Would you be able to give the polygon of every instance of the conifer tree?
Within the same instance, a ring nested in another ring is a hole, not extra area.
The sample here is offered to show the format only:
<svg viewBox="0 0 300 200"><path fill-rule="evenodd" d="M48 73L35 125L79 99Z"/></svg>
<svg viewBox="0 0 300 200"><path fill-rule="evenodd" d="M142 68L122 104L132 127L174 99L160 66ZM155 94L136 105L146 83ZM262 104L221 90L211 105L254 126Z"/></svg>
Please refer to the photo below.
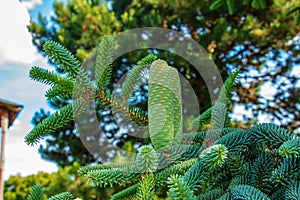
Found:
<svg viewBox="0 0 300 200"><path fill-rule="evenodd" d="M243 0L239 1L225 0L182 0L178 1L170 0L113 0L109 1L97 0L75 0L65 1L55 0L53 6L54 15L49 18L43 13L27 27L33 38L33 42L43 55L43 44L48 40L56 41L63 45L81 60L85 59L87 54L95 48L101 37L106 34L113 34L130 29L144 27L164 27L189 35L203 46L212 56L223 78L227 78L232 68L243 69L244 73L240 80L241 85L237 91L239 98L235 99L235 105L246 106L247 110L251 111L255 117L269 113L270 120L276 120L286 127L293 129L299 126L300 117L297 105L300 93L297 84L300 76L295 76L290 73L299 60L299 44L296 39L299 32L299 5L299 0ZM45 138L44 144L40 146L39 152L44 159L56 163L60 166L71 165L75 160L82 164L95 162L82 145L73 123L61 129L53 136ZM164 55L160 54L160 58L165 60L180 71L182 75L186 77L198 96L199 107L201 114L212 104L203 80L193 67L178 56L174 57L169 54ZM131 69L141 56L128 55L125 59L115 62L117 68L112 77L115 81ZM261 85L265 86L269 83L276 87L276 93L272 97L265 97L260 91ZM119 129L111 129L107 134L121 146L129 138L117 137ZM54 100L47 101L52 109L59 109L70 101L59 98ZM145 99L146 93L141 90L140 95L134 97L142 101L136 101L139 106L147 105ZM33 119L35 125L47 116L41 111L36 113ZM105 117L114 127L112 117L109 112ZM250 115L242 115L249 120L255 119ZM243 119L243 125L248 127L248 123ZM60 71L59 65L56 70ZM132 141L137 142L132 137ZM234 125L240 125L240 122Z"/></svg>
<svg viewBox="0 0 300 200"><path fill-rule="evenodd" d="M231 94L240 71L233 72L225 82L214 105L192 122L198 131L193 133L182 133L181 89L177 71L162 60L150 55L141 60L133 69L127 77L123 85L121 94L127 97L132 95L137 79L142 73L141 64L150 69L149 82L149 88L148 111L134 107L120 97L112 94L105 87L111 76L110 69L112 60L110 59L113 52L100 50L103 43L112 44L113 38L108 36L102 39L99 48L95 71L97 75L96 84L93 84L74 56L65 48L59 44L49 41L44 44L45 52L49 57L59 64L69 76L60 76L37 67L32 68L36 75L34 79L41 82L52 84L51 95L71 95L72 89L75 85L75 78L79 76L81 89L77 95L89 94L87 98L77 98L67 105L44 120L25 137L26 143L33 145L37 143L48 134L55 134L56 129L63 127L74 118L73 111L79 113L85 110L90 98L103 107L118 107L133 121L141 126L148 126L151 143L140 148L134 161L130 161L123 163L107 163L82 167L78 170L78 174L97 186L103 187L121 185L128 188L113 195L111 199L158 199L166 195L170 199L218 199L222 200L237 199L251 200L256 199L300 199L300 148L299 137L295 134L274 124L258 124L246 130L232 128L227 114L231 99ZM42 193L42 189L35 185L29 195L29 199L37 199ZM75 199L70 193L66 192L55 196L49 199ZM162 114L159 104L164 106L166 112ZM205 124L210 124L209 129L204 129ZM89 93L92 89L96 93Z"/></svg>

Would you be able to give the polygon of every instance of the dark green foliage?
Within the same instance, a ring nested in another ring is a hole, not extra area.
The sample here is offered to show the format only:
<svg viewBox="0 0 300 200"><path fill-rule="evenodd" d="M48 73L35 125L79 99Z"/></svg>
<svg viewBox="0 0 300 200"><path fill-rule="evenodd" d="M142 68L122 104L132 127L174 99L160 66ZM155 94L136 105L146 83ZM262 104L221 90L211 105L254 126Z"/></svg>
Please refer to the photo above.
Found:
<svg viewBox="0 0 300 200"><path fill-rule="evenodd" d="M243 149L241 148L245 148L252 143L250 136L248 132L244 130L238 130L231 132L222 137L221 137L214 143L217 144L223 144L231 151L237 151Z"/></svg>
<svg viewBox="0 0 300 200"><path fill-rule="evenodd" d="M223 194L224 193L223 190L219 189L213 189L209 191L199 195L197 198L197 200L209 200L216 199L220 198Z"/></svg>
<svg viewBox="0 0 300 200"><path fill-rule="evenodd" d="M284 158L280 165L274 171L271 177L272 182L276 184L277 185L285 186L292 182L290 181L298 180L300 176L299 171L300 173L300 159L298 158Z"/></svg>
<svg viewBox="0 0 300 200"><path fill-rule="evenodd" d="M261 124L256 126L255 126L250 129L251 135L251 139L256 143L261 143L270 145L270 148L277 147L289 140L292 139L293 134L286 129L280 127L274 124Z"/></svg>
<svg viewBox="0 0 300 200"><path fill-rule="evenodd" d="M226 7L228 11L229 14L232 15L236 12L237 8L237 7L234 0L216 0L209 6L210 10L217 10L215 9ZM241 1L243 5L247 5L250 4L252 8L259 10L260 9L265 9L267 5L267 0L251 0L253 1L247 0L243 0L245 1Z"/></svg>
<svg viewBox="0 0 300 200"><path fill-rule="evenodd" d="M279 154L280 154L285 157L299 157L300 155L300 138L295 138L297 139L292 139L287 141L282 144L278 150L279 150Z"/></svg>
<svg viewBox="0 0 300 200"><path fill-rule="evenodd" d="M73 118L74 110L79 111L82 109L82 103L78 101L67 105L60 110L52 114L51 117L47 118L44 120L34 129L25 137L25 142L28 144L34 145L35 144L46 135L55 133L57 129L61 128L68 124L69 122L73 120Z"/></svg>
<svg viewBox="0 0 300 200"><path fill-rule="evenodd" d="M256 188L252 186L246 185L238 185L232 188L231 189L231 196L233 199L248 200L268 200L270 199L267 195L263 193L259 190Z"/></svg>
<svg viewBox="0 0 300 200"><path fill-rule="evenodd" d="M235 176L234 177L230 182L230 184L245 183L244 180L241 180L246 176L241 176L245 170L245 163L246 165L245 157L242 152L238 151L234 151L236 152L229 152L228 154L228 158L225 163L226 168L228 169L227 173L231 174L231 176ZM224 174L225 176L226 174L226 173ZM228 187L230 187L229 185Z"/></svg>
<svg viewBox="0 0 300 200"><path fill-rule="evenodd" d="M299 200L300 198L300 181L295 181L297 182L291 182L289 186L287 188L285 194L286 200Z"/></svg>
<svg viewBox="0 0 300 200"><path fill-rule="evenodd" d="M279 189L273 193L270 197L271 200L286 200L285 193L285 188L281 188Z"/></svg>
<svg viewBox="0 0 300 200"><path fill-rule="evenodd" d="M262 153L255 159L253 163L253 167L251 169L251 173L253 173L251 181L251 185L252 185L257 188L260 188L262 192L270 192L272 189L269 178L270 177L272 176L273 167L275 163L273 161L271 155L266 154Z"/></svg>

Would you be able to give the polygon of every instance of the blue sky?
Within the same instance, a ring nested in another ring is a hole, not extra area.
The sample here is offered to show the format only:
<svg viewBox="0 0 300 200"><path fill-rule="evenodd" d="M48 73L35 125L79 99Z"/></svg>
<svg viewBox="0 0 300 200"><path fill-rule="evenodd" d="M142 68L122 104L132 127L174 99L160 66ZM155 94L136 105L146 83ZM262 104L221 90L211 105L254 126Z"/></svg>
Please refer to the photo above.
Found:
<svg viewBox="0 0 300 200"><path fill-rule="evenodd" d="M9 100L24 105L24 108L10 129L6 139L6 150L5 148L6 160L4 174L5 180L11 175L15 175L19 173L23 176L43 171L49 172L56 171L57 167L52 163L43 161L38 153L38 146L33 147L25 145L24 137L33 127L30 122L34 112L42 108L49 109L44 94L47 88L44 84L37 83L31 80L28 76L30 68L35 65L54 70L47 64L47 60L37 53L36 49L31 42L31 36L26 27L31 19L36 20L39 12L47 16L53 15L53 4L54 0L29 0L21 2L17 0L2 0L0 3L0 25L3 27L0 33L0 98ZM244 114L249 114L243 108L236 107L235 117L238 119ZM271 96L275 92L271 85L264 85L266 91L264 94L266 97ZM300 77L300 65L292 72ZM261 116L260 122L267 122L267 116Z"/></svg>

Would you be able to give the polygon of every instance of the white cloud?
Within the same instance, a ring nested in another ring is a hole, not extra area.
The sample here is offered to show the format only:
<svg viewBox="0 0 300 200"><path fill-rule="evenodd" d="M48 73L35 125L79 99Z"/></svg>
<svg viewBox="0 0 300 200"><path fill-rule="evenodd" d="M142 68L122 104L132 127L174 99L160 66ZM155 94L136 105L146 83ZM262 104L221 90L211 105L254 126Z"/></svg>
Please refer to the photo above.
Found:
<svg viewBox="0 0 300 200"><path fill-rule="evenodd" d="M21 2L27 9L31 9L35 7L37 5L39 5L43 3L43 1L41 0L22 0Z"/></svg>
<svg viewBox="0 0 300 200"><path fill-rule="evenodd" d="M35 57L36 50L33 46L31 40L31 36L27 29L26 25L28 25L30 20L29 14L26 8L17 0L5 0L0 2L0 24L1 28L0 37L1 37L0 44L0 54L1 52L0 61L0 69L4 62L8 62L15 61L27 63L32 63Z"/></svg>

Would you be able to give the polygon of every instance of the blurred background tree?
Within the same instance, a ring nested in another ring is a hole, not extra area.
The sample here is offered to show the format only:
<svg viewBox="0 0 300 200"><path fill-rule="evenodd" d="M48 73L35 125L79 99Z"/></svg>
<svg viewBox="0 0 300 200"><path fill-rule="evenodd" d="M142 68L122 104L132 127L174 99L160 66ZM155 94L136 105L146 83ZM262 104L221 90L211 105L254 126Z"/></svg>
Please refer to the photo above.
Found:
<svg viewBox="0 0 300 200"><path fill-rule="evenodd" d="M70 0L66 4L58 1L54 3L54 15L49 19L40 15L37 22L32 21L28 27L33 37L33 42L42 54L42 46L45 41L52 40L59 42L67 48L83 61L97 44L102 36L106 34L115 34L130 29L149 26L169 28L180 32L200 43L207 51L214 60L224 80L234 69L241 69L243 73L235 96L233 108L236 113L242 109L248 110L250 114L244 114L235 125L247 128L249 122L255 123L256 119L263 116L272 122L290 129L295 129L300 126L299 81L299 75L294 74L294 67L299 65L300 12L298 0L244 0L240 1L226 0L209 1L205 0L126 0L112 1L90 0ZM96 161L81 143L79 135L74 128L73 123L67 129L63 129L54 136L46 138L46 145L40 146L39 150L44 159L56 162L60 166L66 166L76 161L81 163L82 165ZM182 59L164 52L158 52L159 56L171 63L182 73L194 89L200 103L200 111L205 110L211 104L204 81L194 68ZM113 71L113 79L117 80L133 66L127 63L134 63L148 52L133 53L126 55L127 59L116 60L115 64L120 70ZM107 130L107 136L122 146L126 140L131 139L141 143L146 141L131 138L125 134L119 136L117 126L110 126L110 130ZM68 103L69 99L56 99L49 102L52 107L57 109ZM109 111L99 113L106 124L115 123ZM46 111L42 110L35 114L33 121L35 125L47 116ZM136 103L144 107L143 102L146 98L136 99ZM147 97L145 87L138 95ZM57 71L61 71L58 66Z"/></svg>
<svg viewBox="0 0 300 200"><path fill-rule="evenodd" d="M105 189L96 187L91 185L92 184L87 184L86 180L76 175L80 165L76 162L72 165L67 167L61 168L56 172L50 173L40 172L34 175L30 175L25 177L22 177L18 175L12 176L5 182L4 199L9 200L22 200L27 199L27 197L32 188L32 186L37 184L43 187L44 199L47 199L52 196L67 191L82 199L93 199L97 200L104 199L108 198L114 192L114 188L109 188Z"/></svg>

